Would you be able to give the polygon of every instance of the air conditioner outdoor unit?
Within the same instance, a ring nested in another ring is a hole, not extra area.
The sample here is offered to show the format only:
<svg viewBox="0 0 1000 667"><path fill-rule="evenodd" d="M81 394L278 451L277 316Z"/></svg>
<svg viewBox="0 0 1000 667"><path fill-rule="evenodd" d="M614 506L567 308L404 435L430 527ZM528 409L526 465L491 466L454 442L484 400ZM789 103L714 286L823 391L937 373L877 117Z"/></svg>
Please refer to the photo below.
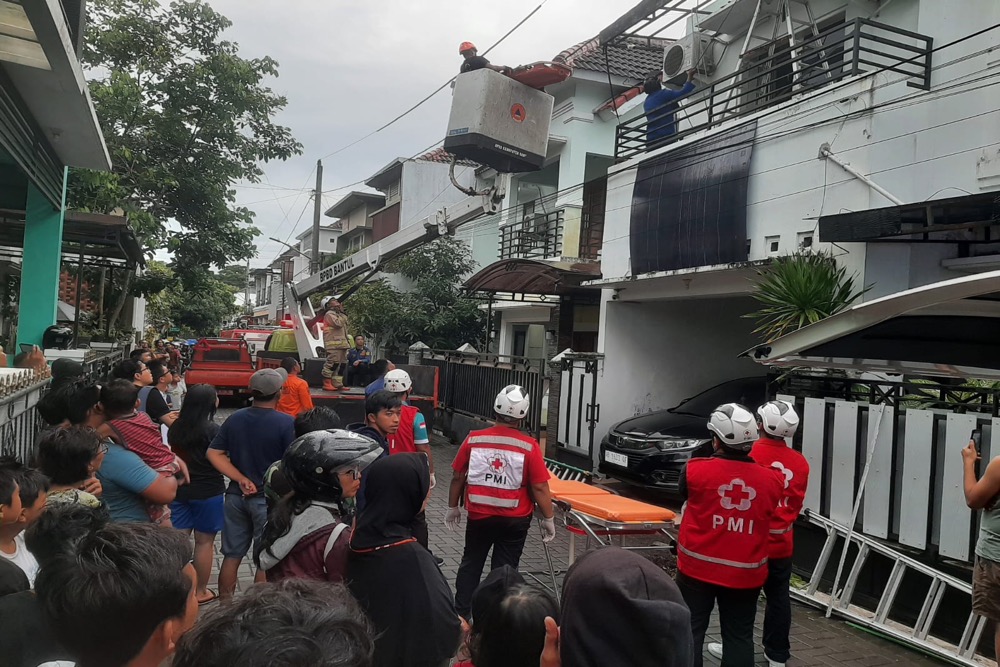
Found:
<svg viewBox="0 0 1000 667"><path fill-rule="evenodd" d="M694 32L685 36L665 50L663 67L665 80L671 79L692 69L696 69L698 74L708 76L714 72L715 66L712 37L708 34L701 32Z"/></svg>

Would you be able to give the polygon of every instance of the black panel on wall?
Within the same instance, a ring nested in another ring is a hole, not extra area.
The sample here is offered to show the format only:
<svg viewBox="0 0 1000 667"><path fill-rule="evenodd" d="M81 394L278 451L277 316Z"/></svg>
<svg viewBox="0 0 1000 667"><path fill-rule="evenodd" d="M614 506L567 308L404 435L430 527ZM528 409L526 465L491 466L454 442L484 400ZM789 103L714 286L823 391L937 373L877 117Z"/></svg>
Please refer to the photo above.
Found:
<svg viewBox="0 0 1000 667"><path fill-rule="evenodd" d="M747 182L751 156L756 133L756 120L693 143L663 156L654 157L640 164L633 191L630 226L630 240L632 275L692 267L743 262L748 259L746 224Z"/></svg>

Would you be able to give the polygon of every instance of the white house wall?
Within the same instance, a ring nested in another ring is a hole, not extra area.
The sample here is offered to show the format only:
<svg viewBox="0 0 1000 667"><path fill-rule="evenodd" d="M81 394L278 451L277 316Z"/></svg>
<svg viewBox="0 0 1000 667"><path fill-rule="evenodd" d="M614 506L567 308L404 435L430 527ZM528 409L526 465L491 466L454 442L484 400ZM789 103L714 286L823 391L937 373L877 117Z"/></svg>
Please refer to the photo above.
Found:
<svg viewBox="0 0 1000 667"><path fill-rule="evenodd" d="M410 226L431 215L440 209L463 200L468 197L451 183L449 175L449 165L435 162L412 160L404 163L401 181L400 229ZM456 179L464 185L471 187L475 182L474 168L460 166L456 168Z"/></svg>
<svg viewBox="0 0 1000 667"><path fill-rule="evenodd" d="M764 368L754 362L737 356L752 343L753 321L740 317L754 309L754 303L747 297L718 299L689 299L628 303L610 300L605 305L601 320L604 359L598 383L598 400L601 418L596 430L596 437L601 439L612 425L628 417L674 406L683 399L721 382L735 378L764 375Z"/></svg>

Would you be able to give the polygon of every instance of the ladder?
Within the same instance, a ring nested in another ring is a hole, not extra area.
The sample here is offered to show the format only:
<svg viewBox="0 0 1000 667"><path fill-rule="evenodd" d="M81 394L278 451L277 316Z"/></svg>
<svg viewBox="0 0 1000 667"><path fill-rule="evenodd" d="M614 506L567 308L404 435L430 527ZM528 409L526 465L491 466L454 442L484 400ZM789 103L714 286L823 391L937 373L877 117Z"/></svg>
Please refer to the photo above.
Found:
<svg viewBox="0 0 1000 667"><path fill-rule="evenodd" d="M775 56L778 51L778 39L782 26L787 33L787 40L792 70L792 91L804 84L803 70L819 69L828 80L832 80L833 74L829 66L826 52L821 41L814 43L811 49L818 54L817 64L811 65L800 59L801 48L795 37L804 27L814 39L821 34L808 0L757 0L753 14L742 45L737 63L736 71L743 71L748 54L758 46L753 43L756 40L768 46L767 59L763 62L769 71L765 74L751 78L751 89L766 90L771 82ZM727 112L734 95L741 98L744 94L739 91L739 86L733 86L722 107L722 115ZM803 5L806 19L794 18L792 8L793 4ZM771 29L770 39L757 35L758 28L769 25ZM741 116L745 102L737 104L736 114Z"/></svg>
<svg viewBox="0 0 1000 667"><path fill-rule="evenodd" d="M958 645L931 634L935 619L942 601L947 594L956 592L971 601L971 585L939 571L899 552L880 541L859 534L836 522L806 510L801 518L825 530L827 537L808 584L802 589L792 588L791 593L794 598L860 624L910 646L957 664L973 667L996 666L995 662L975 653L987 623L986 619L973 613L969 615ZM910 627L890 618L894 602L909 572L917 573L930 581L928 589L914 626ZM866 564L870 563L872 556L880 556L893 563L885 588L873 610L854 600L855 587ZM854 561L839 590L827 592L820 591L822 577L834 554L840 555L842 548L854 553Z"/></svg>

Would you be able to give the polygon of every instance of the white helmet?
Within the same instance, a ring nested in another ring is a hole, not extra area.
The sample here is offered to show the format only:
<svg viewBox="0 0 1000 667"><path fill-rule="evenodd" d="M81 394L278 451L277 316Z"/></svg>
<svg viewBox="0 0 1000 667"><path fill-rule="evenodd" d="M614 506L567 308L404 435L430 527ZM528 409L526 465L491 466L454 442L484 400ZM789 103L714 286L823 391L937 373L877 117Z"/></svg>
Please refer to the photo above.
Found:
<svg viewBox="0 0 1000 667"><path fill-rule="evenodd" d="M722 444L732 449L743 451L749 451L753 443L758 437L758 429L756 420L751 412L745 407L736 403L729 403L718 406L712 413L707 426L718 438Z"/></svg>
<svg viewBox="0 0 1000 667"><path fill-rule="evenodd" d="M780 439L791 437L796 433L800 420L794 408L790 403L780 400L775 400L762 405L757 409L757 413L760 417L761 425L767 433Z"/></svg>
<svg viewBox="0 0 1000 667"><path fill-rule="evenodd" d="M409 375L405 370L399 369L395 369L386 373L384 377L384 386L385 390L395 393L402 393L408 391L412 386L412 381Z"/></svg>
<svg viewBox="0 0 1000 667"><path fill-rule="evenodd" d="M521 419L526 416L530 403L530 398L527 392L523 387L516 385L509 385L500 391L495 400L494 409L497 414L517 419Z"/></svg>

